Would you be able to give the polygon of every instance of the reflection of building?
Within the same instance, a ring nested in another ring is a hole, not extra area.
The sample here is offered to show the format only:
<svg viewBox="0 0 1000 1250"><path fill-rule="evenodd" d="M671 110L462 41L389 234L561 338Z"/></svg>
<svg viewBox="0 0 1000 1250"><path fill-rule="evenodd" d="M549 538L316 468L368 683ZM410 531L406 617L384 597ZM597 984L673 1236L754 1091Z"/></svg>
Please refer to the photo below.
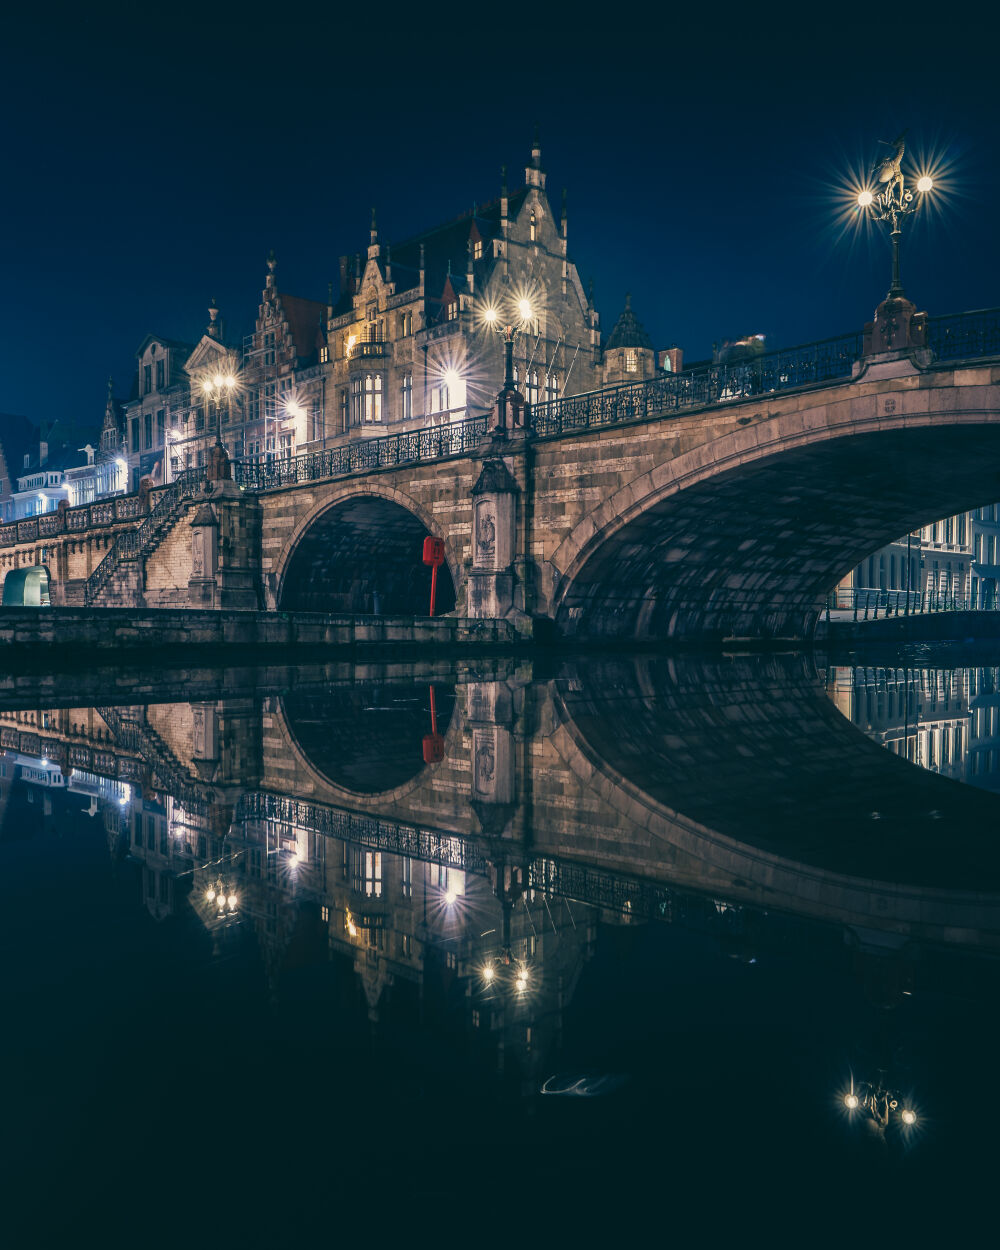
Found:
<svg viewBox="0 0 1000 1250"><path fill-rule="evenodd" d="M832 670L831 694L840 711L869 736L892 752L922 767L959 780L965 776L970 745L969 680L966 670L865 667L837 667Z"/></svg>

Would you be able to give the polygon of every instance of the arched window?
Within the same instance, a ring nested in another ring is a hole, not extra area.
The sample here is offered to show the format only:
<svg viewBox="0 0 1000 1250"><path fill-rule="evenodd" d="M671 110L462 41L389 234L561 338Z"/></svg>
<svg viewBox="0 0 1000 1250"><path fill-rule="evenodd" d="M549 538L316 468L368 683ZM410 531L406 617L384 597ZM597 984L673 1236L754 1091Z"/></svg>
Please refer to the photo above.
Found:
<svg viewBox="0 0 1000 1250"><path fill-rule="evenodd" d="M537 224L535 212L533 210L530 215L529 230L529 235L530 241L536 241L537 235Z"/></svg>

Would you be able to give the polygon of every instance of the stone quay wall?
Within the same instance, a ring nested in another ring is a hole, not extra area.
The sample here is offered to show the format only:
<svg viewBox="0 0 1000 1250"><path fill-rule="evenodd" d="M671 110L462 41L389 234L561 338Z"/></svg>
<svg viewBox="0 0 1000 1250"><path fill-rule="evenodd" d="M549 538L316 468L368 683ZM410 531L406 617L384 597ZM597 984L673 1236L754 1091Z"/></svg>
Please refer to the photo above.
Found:
<svg viewBox="0 0 1000 1250"><path fill-rule="evenodd" d="M333 616L317 613L276 613L216 610L166 609L61 609L1 608L0 613L0 662L9 664L36 651L59 650L91 656L94 652L155 651L165 660L179 648L240 647L261 650L288 648L340 648L349 650L411 648L422 651L513 645L519 640L512 626L506 621L472 621L455 617L426 618Z"/></svg>

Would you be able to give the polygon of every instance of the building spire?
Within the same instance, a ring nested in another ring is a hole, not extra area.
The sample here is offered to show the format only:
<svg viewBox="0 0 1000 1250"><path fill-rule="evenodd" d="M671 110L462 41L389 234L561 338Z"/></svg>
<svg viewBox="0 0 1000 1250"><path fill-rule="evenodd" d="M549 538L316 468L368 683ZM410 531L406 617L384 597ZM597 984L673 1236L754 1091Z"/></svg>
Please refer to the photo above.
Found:
<svg viewBox="0 0 1000 1250"><path fill-rule="evenodd" d="M219 310L216 299L213 297L210 302L208 309L210 320L209 324L206 328L206 332L208 336L216 340L220 339L220 326L218 322Z"/></svg>
<svg viewBox="0 0 1000 1250"><path fill-rule="evenodd" d="M541 150L538 125L536 124L534 131L534 136L531 151L531 160L525 171L525 179L526 185L544 189L546 176L541 164Z"/></svg>
<svg viewBox="0 0 1000 1250"><path fill-rule="evenodd" d="M370 245L375 245L378 240L378 235L376 217L376 210L374 205L371 210L370 241Z"/></svg>

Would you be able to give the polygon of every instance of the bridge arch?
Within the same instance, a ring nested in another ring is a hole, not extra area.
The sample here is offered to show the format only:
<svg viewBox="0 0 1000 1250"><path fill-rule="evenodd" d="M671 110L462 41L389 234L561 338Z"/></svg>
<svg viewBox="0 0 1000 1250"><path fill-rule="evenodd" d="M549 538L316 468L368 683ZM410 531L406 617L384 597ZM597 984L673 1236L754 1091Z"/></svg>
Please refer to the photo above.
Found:
<svg viewBox="0 0 1000 1250"><path fill-rule="evenodd" d="M10 570L3 580L2 593L2 606L48 607L51 602L49 569L44 565L34 565Z"/></svg>
<svg viewBox="0 0 1000 1250"><path fill-rule="evenodd" d="M902 533L1000 497L1000 398L996 386L959 388L940 386L904 392L899 398L863 392L840 400L827 389L820 400L803 395L801 407L755 416L743 426L649 469L620 488L565 536L552 558L556 580L552 611L562 634L640 639L673 638L810 637L828 591L861 560ZM973 402L962 411L963 389Z"/></svg>
<svg viewBox="0 0 1000 1250"><path fill-rule="evenodd" d="M445 539L445 562L438 574L436 614L441 615L455 607L458 565L446 536L440 534L433 519L405 493L389 485L368 479L363 483L340 483L300 520L277 562L274 571L275 604L278 609L372 614L420 616L428 614L431 570L421 562L422 541L429 533Z"/></svg>

